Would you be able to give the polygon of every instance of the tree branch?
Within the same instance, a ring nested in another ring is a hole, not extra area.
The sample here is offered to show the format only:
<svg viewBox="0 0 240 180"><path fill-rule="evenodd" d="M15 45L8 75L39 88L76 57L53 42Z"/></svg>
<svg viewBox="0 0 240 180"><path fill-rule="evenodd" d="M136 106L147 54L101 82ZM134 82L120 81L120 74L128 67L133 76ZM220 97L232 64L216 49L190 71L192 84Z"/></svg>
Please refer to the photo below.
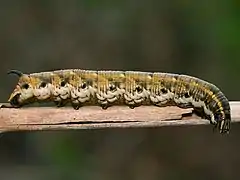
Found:
<svg viewBox="0 0 240 180"><path fill-rule="evenodd" d="M191 113L193 109L181 109L177 107L165 107L145 106L141 106L134 109L131 109L126 106L117 106L109 107L106 111L96 106L87 106L81 108L78 110L68 107L61 108L51 107L28 107L16 109L12 108L0 108L0 131L4 132L9 131L28 130L44 130L79 129L111 128L147 127L153 127L178 125L198 125L209 124L209 120L202 119ZM240 102L230 102L232 113L232 122L240 122Z"/></svg>

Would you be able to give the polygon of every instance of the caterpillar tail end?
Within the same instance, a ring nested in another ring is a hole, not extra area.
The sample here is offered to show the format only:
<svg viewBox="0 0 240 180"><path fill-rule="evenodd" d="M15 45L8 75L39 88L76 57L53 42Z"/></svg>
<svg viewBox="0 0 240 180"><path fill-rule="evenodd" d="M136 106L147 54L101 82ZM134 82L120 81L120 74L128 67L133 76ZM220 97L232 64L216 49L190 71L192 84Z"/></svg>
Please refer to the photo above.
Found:
<svg viewBox="0 0 240 180"><path fill-rule="evenodd" d="M230 133L230 129L231 119L230 114L228 115L226 115L225 119L222 120L217 122L217 123L214 128L214 129L218 129L221 135L222 134L228 134Z"/></svg>
<svg viewBox="0 0 240 180"><path fill-rule="evenodd" d="M229 134L230 130L230 124L231 120L229 119L227 119L223 121L220 123L220 133L223 134Z"/></svg>

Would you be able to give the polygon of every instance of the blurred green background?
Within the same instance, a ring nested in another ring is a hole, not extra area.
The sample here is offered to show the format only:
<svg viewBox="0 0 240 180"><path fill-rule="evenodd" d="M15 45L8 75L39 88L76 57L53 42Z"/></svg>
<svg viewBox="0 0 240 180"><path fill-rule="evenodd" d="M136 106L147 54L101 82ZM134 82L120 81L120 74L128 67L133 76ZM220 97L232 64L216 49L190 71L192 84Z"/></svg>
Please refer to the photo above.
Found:
<svg viewBox="0 0 240 180"><path fill-rule="evenodd" d="M0 73L0 102L6 102L17 81L16 76L7 76L6 72L11 69L17 69L26 73L70 68L124 70L133 70L180 73L187 74L204 79L217 85L226 95L231 100L239 100L240 34L240 0L218 0L206 1L174 0L170 1L156 0L107 0L103 1L93 0L58 1L54 0L2 0L0 4L0 56L1 60ZM221 136L212 133L212 126L182 127L171 127L136 129L76 130L70 131L18 132L1 134L0 140L0 180L6 180L58 179L105 180L131 179L135 180L184 179L239 179L238 170L240 163L240 144L239 139L240 125L235 123L229 136Z"/></svg>

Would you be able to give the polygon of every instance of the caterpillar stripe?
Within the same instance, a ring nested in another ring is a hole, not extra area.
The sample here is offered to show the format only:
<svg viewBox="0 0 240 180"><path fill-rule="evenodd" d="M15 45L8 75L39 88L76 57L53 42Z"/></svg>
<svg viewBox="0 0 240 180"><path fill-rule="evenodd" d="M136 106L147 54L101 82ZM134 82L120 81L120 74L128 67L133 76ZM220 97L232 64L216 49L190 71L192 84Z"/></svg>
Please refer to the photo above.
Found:
<svg viewBox="0 0 240 180"><path fill-rule="evenodd" d="M213 126L219 129L220 133L229 133L231 119L229 102L222 92L214 85L198 78L186 75L167 73L158 73L134 71L99 71L75 69L69 69L65 70L58 70L54 71L25 74L16 70L12 70L8 73L13 73L19 75L19 80L8 101L9 101L12 107L20 107L35 102L54 101L58 107L65 106L69 101L76 110L85 105L98 105L105 109L113 105L126 105L132 108L142 105L153 105L161 107L166 106L177 106L181 108L193 108L195 113L204 118L208 119Z"/></svg>

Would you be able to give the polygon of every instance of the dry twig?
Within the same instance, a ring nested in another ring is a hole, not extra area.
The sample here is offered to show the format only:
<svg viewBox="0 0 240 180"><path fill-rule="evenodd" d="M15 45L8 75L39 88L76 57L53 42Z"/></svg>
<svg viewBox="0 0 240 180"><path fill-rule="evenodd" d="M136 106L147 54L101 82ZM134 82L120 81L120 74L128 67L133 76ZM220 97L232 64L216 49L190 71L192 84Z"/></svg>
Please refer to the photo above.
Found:
<svg viewBox="0 0 240 180"><path fill-rule="evenodd" d="M192 125L209 124L208 120L203 119L191 114L192 109L181 109L177 107L165 107L161 108L153 106L141 106L134 109L131 109L127 107L114 106L107 109L108 110L103 110L99 107L95 106L87 106L79 109L80 110L75 110L69 107L64 108L46 107L30 107L17 109L9 108L11 109L5 108L0 109L0 131L4 132L8 131L27 130L44 130L49 129L53 130L70 129L83 129L106 128L146 127L153 127L177 125ZM240 122L240 102L231 102L232 116L232 122ZM190 116L185 116L187 114Z"/></svg>

